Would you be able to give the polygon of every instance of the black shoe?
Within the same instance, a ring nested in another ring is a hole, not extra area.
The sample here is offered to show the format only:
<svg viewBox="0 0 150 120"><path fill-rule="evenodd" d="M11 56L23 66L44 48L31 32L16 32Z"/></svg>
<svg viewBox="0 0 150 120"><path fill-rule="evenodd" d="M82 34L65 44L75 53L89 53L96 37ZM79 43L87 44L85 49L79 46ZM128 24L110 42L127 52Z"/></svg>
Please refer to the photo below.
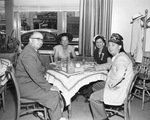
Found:
<svg viewBox="0 0 150 120"><path fill-rule="evenodd" d="M86 98L84 102L87 103L89 103L89 98Z"/></svg>
<svg viewBox="0 0 150 120"><path fill-rule="evenodd" d="M109 120L109 118L104 118L106 119L102 119L105 120Z"/></svg>

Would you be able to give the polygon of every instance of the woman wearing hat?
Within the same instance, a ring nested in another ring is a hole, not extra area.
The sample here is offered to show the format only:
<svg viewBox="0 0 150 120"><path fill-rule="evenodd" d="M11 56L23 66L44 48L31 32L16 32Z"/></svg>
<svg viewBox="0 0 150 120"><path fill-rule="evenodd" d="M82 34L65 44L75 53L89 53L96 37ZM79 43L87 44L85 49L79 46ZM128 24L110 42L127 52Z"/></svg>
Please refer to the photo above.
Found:
<svg viewBox="0 0 150 120"><path fill-rule="evenodd" d="M94 44L96 48L94 52L94 60L99 64L101 64L111 61L111 56L108 51L108 48L106 46L106 42L104 36L98 35L96 35L93 40L93 44Z"/></svg>
<svg viewBox="0 0 150 120"><path fill-rule="evenodd" d="M59 60L63 61L67 59L67 58L71 58L71 57L75 58L76 56L74 48L75 49L73 46L69 45L69 42L71 42L73 38L73 36L69 33L62 33L57 36L57 41L60 45L55 46L54 49L54 58L55 62L59 61Z"/></svg>
<svg viewBox="0 0 150 120"><path fill-rule="evenodd" d="M106 46L106 42L104 36L100 35L96 35L93 39L93 43L95 46L94 54L93 55L94 59L97 64L101 64L106 63L111 61L111 56L108 51L108 48ZM92 92L95 91L99 90L103 88L104 88L105 82L103 81L99 81L95 83L91 83L87 86L86 87L84 90L84 93L86 98L85 102L88 102L88 100Z"/></svg>
<svg viewBox="0 0 150 120"><path fill-rule="evenodd" d="M125 52L123 46L123 39L121 35L117 33L113 33L110 38L108 45L108 50L113 57L112 58L111 62L99 65L95 65L95 67L91 70L109 70L107 77L107 78L104 89L102 89L91 94L90 99L90 104L93 115L93 119L96 120L109 120L106 114L104 106L104 103L110 105L122 105L124 101L127 94L126 91L132 79L133 73L133 66L132 62Z"/></svg>

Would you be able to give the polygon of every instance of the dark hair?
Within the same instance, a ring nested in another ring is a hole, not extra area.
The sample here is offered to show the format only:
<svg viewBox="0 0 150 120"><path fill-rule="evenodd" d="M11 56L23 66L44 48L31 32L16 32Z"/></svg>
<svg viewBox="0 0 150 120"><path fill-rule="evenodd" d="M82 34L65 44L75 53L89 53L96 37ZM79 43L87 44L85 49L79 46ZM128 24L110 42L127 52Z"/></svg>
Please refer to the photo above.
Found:
<svg viewBox="0 0 150 120"><path fill-rule="evenodd" d="M99 35L95 37L93 41L93 44L96 45L96 41L99 39L101 39L104 43L105 45L106 43L104 36L100 35Z"/></svg>

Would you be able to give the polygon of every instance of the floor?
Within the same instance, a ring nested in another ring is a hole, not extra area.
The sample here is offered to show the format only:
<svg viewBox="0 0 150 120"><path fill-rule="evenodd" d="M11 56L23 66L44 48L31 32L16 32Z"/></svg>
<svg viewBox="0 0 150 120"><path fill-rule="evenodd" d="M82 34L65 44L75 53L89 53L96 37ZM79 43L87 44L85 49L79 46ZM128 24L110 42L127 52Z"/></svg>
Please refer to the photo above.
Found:
<svg viewBox="0 0 150 120"><path fill-rule="evenodd" d="M72 117L68 120L92 120L91 111L90 113L89 107L89 103L84 103L85 99L84 97L80 95L80 97L79 95L77 100L76 98L73 102L72 100ZM141 100L134 98L131 104L131 119L134 120L150 120L150 102L146 103L143 112L141 109ZM2 109L0 109L0 120L15 120L14 115L15 117L15 105L14 96L12 94L11 89L7 90L6 99L6 110L4 113ZM22 116L20 120L38 120L40 119L36 117L31 114L31 115ZM110 120L123 120L123 119L116 116L110 118ZM65 118L66 116L67 118L67 113L65 110L63 114Z"/></svg>

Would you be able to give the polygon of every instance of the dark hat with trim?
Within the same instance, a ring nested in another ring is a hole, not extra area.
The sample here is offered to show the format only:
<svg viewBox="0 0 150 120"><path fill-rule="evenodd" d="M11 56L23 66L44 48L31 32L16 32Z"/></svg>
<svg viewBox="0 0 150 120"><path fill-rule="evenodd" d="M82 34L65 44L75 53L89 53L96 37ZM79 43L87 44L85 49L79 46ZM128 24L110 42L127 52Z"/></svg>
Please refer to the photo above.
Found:
<svg viewBox="0 0 150 120"><path fill-rule="evenodd" d="M113 42L119 45L122 45L123 41L123 37L119 34L117 33L113 33L111 36L109 41L107 42Z"/></svg>
<svg viewBox="0 0 150 120"><path fill-rule="evenodd" d="M126 52L124 51L123 42L123 38L120 34L116 33L113 33L111 36L109 41L107 42L112 42L122 46L122 49L121 47L120 52Z"/></svg>
<svg viewBox="0 0 150 120"><path fill-rule="evenodd" d="M73 38L73 35L69 33L63 33L59 34L56 38L56 40L59 44L61 42L61 38L64 36L68 37L68 41L71 42Z"/></svg>

